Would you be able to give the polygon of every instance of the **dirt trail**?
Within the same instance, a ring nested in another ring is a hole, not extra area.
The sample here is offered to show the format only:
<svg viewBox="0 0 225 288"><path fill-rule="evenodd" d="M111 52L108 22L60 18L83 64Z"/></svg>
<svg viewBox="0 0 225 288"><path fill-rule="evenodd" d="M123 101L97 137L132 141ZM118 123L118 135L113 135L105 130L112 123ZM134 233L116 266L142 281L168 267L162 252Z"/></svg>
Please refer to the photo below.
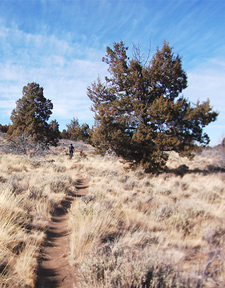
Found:
<svg viewBox="0 0 225 288"><path fill-rule="evenodd" d="M70 232L68 229L68 210L73 202L76 198L75 197L83 196L87 193L88 183L87 179L80 178L76 182L75 186L76 190L76 193L70 196L66 196L56 208L52 217L51 222L47 231L47 237L44 245L41 252L41 256L40 263L38 271L38 277L37 282L35 287L38 288L73 288L75 281L74 269L69 263L68 258L70 251Z"/></svg>

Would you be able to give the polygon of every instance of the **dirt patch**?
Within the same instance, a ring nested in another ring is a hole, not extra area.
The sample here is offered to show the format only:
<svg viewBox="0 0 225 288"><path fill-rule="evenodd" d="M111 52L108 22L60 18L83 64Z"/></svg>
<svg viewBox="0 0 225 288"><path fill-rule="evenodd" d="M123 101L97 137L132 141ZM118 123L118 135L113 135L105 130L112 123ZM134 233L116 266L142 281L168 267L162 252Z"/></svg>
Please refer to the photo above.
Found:
<svg viewBox="0 0 225 288"><path fill-rule="evenodd" d="M76 192L70 195L65 197L61 202L55 209L48 229L46 235L46 240L42 248L40 262L37 275L37 279L36 288L56 288L61 287L66 288L70 288L74 287L75 279L74 267L70 265L68 258L70 254L70 232L68 229L68 210L71 206L72 202L75 201L76 197L81 197L87 194L88 183L87 179L79 178L75 184Z"/></svg>

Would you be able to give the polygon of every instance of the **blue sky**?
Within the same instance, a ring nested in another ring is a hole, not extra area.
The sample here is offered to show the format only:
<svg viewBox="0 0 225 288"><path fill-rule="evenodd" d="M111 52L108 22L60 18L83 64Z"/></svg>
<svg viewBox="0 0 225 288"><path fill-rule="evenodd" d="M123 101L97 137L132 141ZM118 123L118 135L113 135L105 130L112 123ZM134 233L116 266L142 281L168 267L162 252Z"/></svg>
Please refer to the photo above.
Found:
<svg viewBox="0 0 225 288"><path fill-rule="evenodd" d="M156 51L157 46L161 49L164 39L174 47L174 53L182 56L183 69L187 72L188 80L188 88L183 91L183 95L193 102L209 100L214 109L220 113L217 121L209 125L205 130L211 138L211 146L220 143L225 135L225 19L225 0L219 0L137 0L4 0L0 0L0 124L9 124L11 111L15 108L15 101L22 97L22 87L31 82L38 82L44 89L45 98L52 100L54 107L51 119L56 119L60 125L60 130L64 129L74 117L78 118L80 123L93 124L93 114L90 110L91 102L86 95L87 87L96 80L98 76L103 80L107 72L107 64L102 62L102 58L106 53L106 46L112 47L113 43L122 40L129 47L128 54L132 54L133 45L139 44L142 52L146 57L150 48L152 56Z"/></svg>

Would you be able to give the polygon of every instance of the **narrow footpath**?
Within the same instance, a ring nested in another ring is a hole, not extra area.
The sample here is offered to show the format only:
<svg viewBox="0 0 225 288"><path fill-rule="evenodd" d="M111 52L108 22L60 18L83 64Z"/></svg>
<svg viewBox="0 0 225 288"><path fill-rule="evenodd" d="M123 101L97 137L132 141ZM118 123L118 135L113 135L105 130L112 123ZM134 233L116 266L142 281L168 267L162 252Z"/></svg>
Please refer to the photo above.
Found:
<svg viewBox="0 0 225 288"><path fill-rule="evenodd" d="M37 275L37 279L36 288L73 288L75 281L74 268L69 264L68 257L70 253L70 232L68 228L68 209L70 208L73 201L76 201L76 197L81 197L86 195L88 187L88 183L87 179L80 178L76 182L75 187L77 192L70 196L66 196L56 208L52 216L51 222L47 231L46 236L46 240L41 251L41 257Z"/></svg>

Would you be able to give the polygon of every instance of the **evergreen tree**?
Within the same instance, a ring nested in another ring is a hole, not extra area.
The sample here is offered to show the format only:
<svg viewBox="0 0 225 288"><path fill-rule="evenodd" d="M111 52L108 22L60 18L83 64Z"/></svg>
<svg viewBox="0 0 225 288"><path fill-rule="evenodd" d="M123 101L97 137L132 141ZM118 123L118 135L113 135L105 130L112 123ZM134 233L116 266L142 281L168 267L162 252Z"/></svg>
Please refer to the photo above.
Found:
<svg viewBox="0 0 225 288"><path fill-rule="evenodd" d="M53 144L58 136L58 126L56 125L56 121L50 125L47 122L47 121L52 113L53 105L51 100L45 98L43 92L43 88L38 85L40 84L34 83L28 83L27 86L24 86L22 91L23 97L16 101L16 108L12 111L10 119L11 119L12 123L8 130L8 136L12 138L17 136L24 135L31 136L34 142L42 142L46 144Z"/></svg>
<svg viewBox="0 0 225 288"><path fill-rule="evenodd" d="M52 120L49 124L48 140L49 144L51 144L53 146L57 146L60 136L59 125L57 121L56 120Z"/></svg>
<svg viewBox="0 0 225 288"><path fill-rule="evenodd" d="M182 67L181 59L179 55L174 55L171 48L168 43L164 42L162 49L158 49L152 59L149 63L142 63L139 52L130 60L127 55L127 48L122 41L119 43L114 43L113 48L107 47L107 55L102 60L109 65L108 71L111 77L105 77L105 84L99 78L89 87L87 93L93 104L91 108L95 113L95 119L96 123L92 135L93 144L103 153L110 148L125 159L129 161L135 166L142 164L146 171L157 172L161 170L165 167L168 156L168 151L177 151L180 155L192 157L192 153L196 146L196 142L206 146L210 139L206 133L203 133L203 128L211 122L216 120L218 113L213 111L208 100L202 103L197 102L194 106L180 94L187 86L187 76Z"/></svg>
<svg viewBox="0 0 225 288"><path fill-rule="evenodd" d="M90 135L89 134L90 130L89 125L85 123L80 126L79 121L78 119L74 117L71 121L70 124L66 125L67 127L67 134L69 139L77 141L82 140L85 142L89 142Z"/></svg>
<svg viewBox="0 0 225 288"><path fill-rule="evenodd" d="M62 129L64 130L60 133L60 139L69 139L70 138L68 132L67 133L66 129Z"/></svg>
<svg viewBox="0 0 225 288"><path fill-rule="evenodd" d="M67 132L69 136L69 139L74 140L80 140L78 139L80 135L80 127L79 122L77 118L73 117L73 118L70 123L66 125L67 129Z"/></svg>

